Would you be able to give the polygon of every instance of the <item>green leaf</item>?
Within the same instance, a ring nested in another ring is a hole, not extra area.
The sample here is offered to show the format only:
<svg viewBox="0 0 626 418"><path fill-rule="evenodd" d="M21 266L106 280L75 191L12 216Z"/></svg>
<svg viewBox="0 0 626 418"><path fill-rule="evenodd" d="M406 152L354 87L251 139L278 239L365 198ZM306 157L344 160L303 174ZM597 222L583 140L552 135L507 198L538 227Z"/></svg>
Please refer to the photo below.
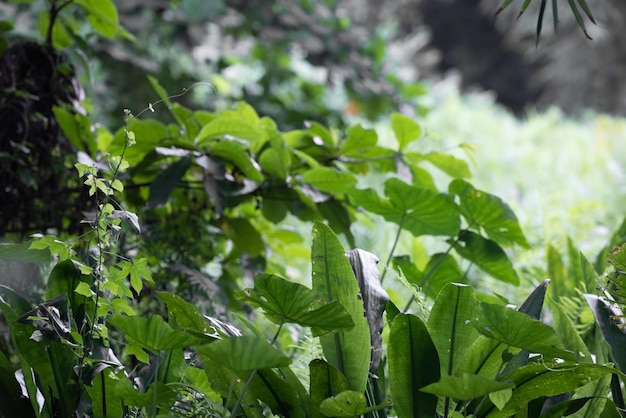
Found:
<svg viewBox="0 0 626 418"><path fill-rule="evenodd" d="M360 392L350 391L345 391L325 400L320 405L320 409L321 413L328 417L353 417L363 415L367 407L367 403L364 394Z"/></svg>
<svg viewBox="0 0 626 418"><path fill-rule="evenodd" d="M348 128L346 132L347 136L341 147L339 154L347 157L358 158L372 157L371 150L376 146L378 138L376 131L373 129L365 129L360 124Z"/></svg>
<svg viewBox="0 0 626 418"><path fill-rule="evenodd" d="M592 310L595 320L599 327L606 342L609 346L611 350L611 358L622 372L626 372L626 350L623 348L626 347L626 336L621 325L614 318L621 316L620 312L612 307L610 303L603 298L590 294L585 294L584 296Z"/></svg>
<svg viewBox="0 0 626 418"><path fill-rule="evenodd" d="M123 151L124 159L132 166L134 166L143 160L148 153L154 151L155 147L163 145L163 142L170 136L170 132L165 125L153 119L140 119L131 118L128 122L128 130L134 133L136 143L133 146L125 147L125 128L118 130L106 151L113 156L122 155Z"/></svg>
<svg viewBox="0 0 626 418"><path fill-rule="evenodd" d="M566 350L561 339L551 327L538 320L530 318L527 314L499 305L482 303L478 319L470 321L471 325L484 335L511 346L521 348L530 352L542 354L548 357L555 357L565 359L575 359L574 353Z"/></svg>
<svg viewBox="0 0 626 418"><path fill-rule="evenodd" d="M406 153L403 158L408 164L414 167L423 161L427 161L441 170L450 176L456 178L467 178L472 176L466 161L457 158L449 154L436 152L425 154L410 152L412 153Z"/></svg>
<svg viewBox="0 0 626 418"><path fill-rule="evenodd" d="M474 263L481 269L497 279L515 285L519 285L519 278L511 262L502 248L496 243L468 230L465 230L460 233L457 241L449 240L448 241L462 257Z"/></svg>
<svg viewBox="0 0 626 418"><path fill-rule="evenodd" d="M356 185L357 181L353 174L346 172L340 172L333 168L320 166L307 171L303 173L303 180L322 192L341 194L351 189Z"/></svg>
<svg viewBox="0 0 626 418"><path fill-rule="evenodd" d="M260 182L263 180L263 176L260 171L260 168L255 161L251 159L246 147L238 141L234 140L222 140L211 146L210 152L212 156L218 157L235 165L249 179L256 182Z"/></svg>
<svg viewBox="0 0 626 418"><path fill-rule="evenodd" d="M259 118L253 108L246 104L240 103L236 109L218 113L214 119L202 127L196 138L196 143L198 147L203 147L209 145L213 139L218 139L232 137L250 141L251 148L255 148L256 144L267 141L267 132L262 128Z"/></svg>
<svg viewBox="0 0 626 418"><path fill-rule="evenodd" d="M421 136L422 132L421 126L412 119L399 113L395 113L391 115L391 126L394 133L399 144L399 150L402 151L412 142L416 140Z"/></svg>
<svg viewBox="0 0 626 418"><path fill-rule="evenodd" d="M161 350L168 350L178 348L184 348L196 343L197 339L193 336L182 331L174 330L160 316L156 315L146 318L134 316L113 315L107 319L107 323L123 332L124 336L129 342L139 346L152 352L157 353Z"/></svg>
<svg viewBox="0 0 626 418"><path fill-rule="evenodd" d="M260 370L254 375L249 387L249 390L254 397L269 407L276 416L300 418L305 418L305 411L309 409L308 401L309 401L306 391L298 379L289 367L282 367L275 369L266 369Z"/></svg>
<svg viewBox="0 0 626 418"><path fill-rule="evenodd" d="M285 180L289 174L292 161L291 151L287 143L279 134L274 134L270 140L270 146L262 152L259 158L259 165L264 172L274 176L282 180Z"/></svg>
<svg viewBox="0 0 626 418"><path fill-rule="evenodd" d="M388 221L396 223L416 236L425 235L454 235L458 233L460 226L460 221L457 207L448 195L437 193L431 190L409 185L396 178L390 178L385 183L385 198L381 199L377 192L371 189L359 190L354 190L348 193L353 204L360 206L367 211L381 215Z"/></svg>
<svg viewBox="0 0 626 418"><path fill-rule="evenodd" d="M320 337L322 348L329 364L336 368L345 375L349 385L349 389L364 393L370 362L370 339L369 328L364 313L364 309L357 282L351 266L340 242L330 228L319 222L315 222L313 228L313 240L311 253L313 290L320 294L327 300L336 300L348 311L355 325L353 329L346 331L341 331Z"/></svg>
<svg viewBox="0 0 626 418"><path fill-rule="evenodd" d="M124 371L120 371L116 373L112 371L112 367L106 365L101 372L96 375L90 385L83 385L90 397L94 416L124 416L123 410L124 398L120 397L116 392L117 383L122 380L127 379L124 375Z"/></svg>
<svg viewBox="0 0 626 418"><path fill-rule="evenodd" d="M580 387L608 374L616 373L615 369L602 365L585 363L581 364L567 362L547 367L544 363L527 365L506 376L507 381L511 381L516 387L510 400L501 411L493 410L487 415L491 418L503 418L512 416L526 409L528 402L535 399L557 395Z"/></svg>
<svg viewBox="0 0 626 418"><path fill-rule="evenodd" d="M479 375L464 373L458 376L442 376L440 380L421 389L420 391L442 397L450 398L459 401L469 401L486 395L491 393L513 388L516 386L511 383L505 383L492 380Z"/></svg>
<svg viewBox="0 0 626 418"><path fill-rule="evenodd" d="M177 187L191 165L191 157L186 157L172 164L158 174L156 178L150 183L148 205L149 208L156 208L166 203L175 187Z"/></svg>
<svg viewBox="0 0 626 418"><path fill-rule="evenodd" d="M16 244L0 243L0 261L27 263L48 263L51 259L51 255L48 248L40 249L35 249L31 248L31 242L25 242Z"/></svg>
<svg viewBox="0 0 626 418"><path fill-rule="evenodd" d="M76 4L84 9L87 13L87 20L97 32L107 38L112 39L117 33L120 28L119 26L117 10L112 0L77 0Z"/></svg>
<svg viewBox="0 0 626 418"><path fill-rule="evenodd" d="M421 388L440 379L439 356L426 327L420 319L412 315L398 314L394 317L391 327L388 346L389 382L394 408L399 418L412 417L435 416L437 397L419 391Z"/></svg>
<svg viewBox="0 0 626 418"><path fill-rule="evenodd" d="M586 363L593 362L591 355L586 345L574 324L567 315L563 306L557 302L552 302L550 306L552 314L552 322L554 329L561 338L564 343L565 349L574 353L578 362Z"/></svg>
<svg viewBox="0 0 626 418"><path fill-rule="evenodd" d="M469 286L455 283L449 283L444 286L433 306L428 319L428 328L434 344L439 354L442 375L450 375L454 374L460 363L466 350L474 341L479 334L469 323L475 316L477 302L473 288Z"/></svg>
<svg viewBox="0 0 626 418"><path fill-rule="evenodd" d="M460 209L461 213L467 221L472 229L482 228L490 239L502 245L509 245L515 243L525 248L529 248L529 245L519 225L517 218L509 206L498 197L474 188L470 183L460 179L454 179L449 186L449 191L460 197Z"/></svg>
<svg viewBox="0 0 626 418"><path fill-rule="evenodd" d="M263 309L267 318L277 324L290 323L297 323L303 326L312 328L313 336L318 336L333 330L354 328L354 324L349 314L337 300L328 302L313 291L297 283L290 282L280 277L269 274L258 274L254 281L254 289L248 289L238 293L238 299L243 301L255 307L259 307Z"/></svg>
<svg viewBox="0 0 626 418"><path fill-rule="evenodd" d="M243 337L232 337L219 340L207 345L199 346L195 347L196 351L200 354L220 363L231 370L236 371L249 371L253 370L286 366L290 364L291 360L271 345L264 339L256 337L245 336Z"/></svg>

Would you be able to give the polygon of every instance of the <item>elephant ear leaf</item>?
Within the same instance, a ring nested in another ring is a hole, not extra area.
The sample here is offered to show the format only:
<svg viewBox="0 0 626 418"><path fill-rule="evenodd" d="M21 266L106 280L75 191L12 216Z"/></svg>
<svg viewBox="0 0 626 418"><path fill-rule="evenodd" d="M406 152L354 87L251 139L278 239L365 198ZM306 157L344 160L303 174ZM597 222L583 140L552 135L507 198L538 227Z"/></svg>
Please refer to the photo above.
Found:
<svg viewBox="0 0 626 418"><path fill-rule="evenodd" d="M377 265L379 260L374 254L360 249L355 249L347 252L348 258L353 270L362 295L365 312L370 331L371 353L371 357L370 372L375 371L380 363L382 355L382 338L381 334L384 326L383 315L386 305L389 301L389 297L387 293L381 286L380 275Z"/></svg>

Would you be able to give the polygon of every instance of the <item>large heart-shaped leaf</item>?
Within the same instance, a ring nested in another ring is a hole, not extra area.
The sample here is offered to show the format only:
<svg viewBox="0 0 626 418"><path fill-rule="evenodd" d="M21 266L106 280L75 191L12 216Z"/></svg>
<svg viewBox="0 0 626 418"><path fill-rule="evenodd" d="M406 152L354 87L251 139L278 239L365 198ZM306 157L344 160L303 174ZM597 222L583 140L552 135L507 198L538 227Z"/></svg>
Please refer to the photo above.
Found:
<svg viewBox="0 0 626 418"><path fill-rule="evenodd" d="M259 274L254 280L254 289L247 289L237 294L239 299L253 306L263 309L267 318L278 324L287 323L297 323L306 327L311 327L314 336L319 336L331 330L346 329L354 328L354 324L350 315L342 305L336 300L328 302L323 299L320 295L304 286L297 283L290 282L278 276L270 274Z"/></svg>
<svg viewBox="0 0 626 418"><path fill-rule="evenodd" d="M145 318L136 316L113 315L106 320L111 325L123 332L126 339L130 342L138 345L154 353L163 350L188 347L198 341L195 337L182 331L172 329L160 316L154 315L149 318Z"/></svg>
<svg viewBox="0 0 626 418"><path fill-rule="evenodd" d="M287 366L292 361L262 338L247 336L242 337L232 337L217 341L210 344L195 347L196 351L202 356L206 356L230 369L234 371L246 371Z"/></svg>
<svg viewBox="0 0 626 418"><path fill-rule="evenodd" d="M471 228L475 229L482 228L489 237L494 241L502 245L508 245L516 243L525 248L530 247L519 225L517 218L509 206L498 197L480 190L476 189L469 183L460 179L454 179L449 186L449 191L459 196L460 200L460 211L469 224Z"/></svg>
<svg viewBox="0 0 626 418"><path fill-rule="evenodd" d="M390 178L385 183L385 198L381 198L375 190L369 189L354 190L348 194L352 202L370 212L381 215L387 220L395 223L415 236L426 235L445 235L450 236L458 233L460 226L459 211L450 196L436 192L432 190L410 185L396 178Z"/></svg>
<svg viewBox="0 0 626 418"><path fill-rule="evenodd" d="M483 376L465 373L455 376L442 376L440 380L421 389L420 391L442 397L451 398L457 400L467 401L481 397L488 394L502 390L514 388L515 384L500 382L483 377Z"/></svg>

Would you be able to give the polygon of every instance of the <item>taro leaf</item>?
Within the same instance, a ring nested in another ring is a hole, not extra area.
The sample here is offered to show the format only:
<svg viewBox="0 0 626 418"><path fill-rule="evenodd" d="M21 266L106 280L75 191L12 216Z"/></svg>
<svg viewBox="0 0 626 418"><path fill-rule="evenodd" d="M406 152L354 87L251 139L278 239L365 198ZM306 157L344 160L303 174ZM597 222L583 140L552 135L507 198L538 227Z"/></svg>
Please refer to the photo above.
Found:
<svg viewBox="0 0 626 418"><path fill-rule="evenodd" d="M417 139L421 136L422 130L420 125L412 119L399 113L395 113L391 115L391 126L394 133L399 144L399 151L404 151L409 144Z"/></svg>
<svg viewBox="0 0 626 418"><path fill-rule="evenodd" d="M411 315L398 313L394 318L390 329L388 352L390 391L392 396L394 408L399 418L435 416L437 404L437 397L419 391L422 387L438 381L440 377L439 356L426 327L420 319Z"/></svg>
<svg viewBox="0 0 626 418"><path fill-rule="evenodd" d="M135 316L113 315L107 319L107 323L121 331L129 342L139 346L152 352L157 353L161 350L167 350L187 347L198 342L197 338L185 332L179 330L175 330L168 324L160 316L156 315L146 318Z"/></svg>
<svg viewBox="0 0 626 418"><path fill-rule="evenodd" d="M476 299L474 291L470 286L454 283L449 283L443 287L434 304L428 319L428 329L439 354L442 375L450 375L454 374L465 352L478 335L475 329L468 324L475 317L476 305Z"/></svg>
<svg viewBox="0 0 626 418"><path fill-rule="evenodd" d="M315 359L309 363L310 374L310 399L313 418L319 418L323 416L319 408L323 400L340 393L348 390L348 382L343 374L323 360L319 359Z"/></svg>
<svg viewBox="0 0 626 418"><path fill-rule="evenodd" d="M369 189L351 191L349 195L353 204L363 207L367 211L381 215L388 221L396 223L402 228L407 230L415 236L426 235L441 235L450 236L458 233L460 226L460 221L457 207L449 196L423 188L409 185L396 178L390 178L385 183L385 198L381 198L376 191Z"/></svg>
<svg viewBox="0 0 626 418"><path fill-rule="evenodd" d="M320 407L320 412L327 417L354 417L363 415L367 407L367 402L363 393L348 390L340 393L335 396L328 398L321 402Z"/></svg>
<svg viewBox="0 0 626 418"><path fill-rule="evenodd" d="M164 170L151 182L149 195L148 206L150 208L155 208L165 203L174 189L180 182L187 171L191 164L191 159L186 157L170 165Z"/></svg>
<svg viewBox="0 0 626 418"><path fill-rule="evenodd" d="M340 194L347 192L355 186L357 182L356 178L353 174L345 172L341 172L329 167L322 167L320 166L307 171L303 173L303 180L320 191L329 193Z"/></svg>
<svg viewBox="0 0 626 418"><path fill-rule="evenodd" d="M481 303L480 308L480 316L469 323L482 334L506 344L526 350L532 353L538 353L550 357L555 357L563 359L575 359L574 353L566 350L561 339L552 328L540 321L533 319L526 314L500 305Z"/></svg>
<svg viewBox="0 0 626 418"><path fill-rule="evenodd" d="M223 140L211 145L210 153L212 156L220 158L231 163L235 166L249 179L256 182L261 182L263 178L258 165L250 156L245 145L238 141L234 140Z"/></svg>
<svg viewBox="0 0 626 418"><path fill-rule="evenodd" d="M379 261L375 255L369 252L359 249L355 249L347 252L348 258L354 272L362 297L370 332L371 350L371 357L370 372L374 373L380 362L383 350L381 334L384 326L383 313L386 305L389 301L389 297L386 291L381 287L380 274L377 265Z"/></svg>
<svg viewBox="0 0 626 418"><path fill-rule="evenodd" d="M265 339L249 336L225 338L207 345L199 346L194 347L201 356L206 356L216 362L218 362L233 371L246 371L287 366L290 364L291 360L271 345Z"/></svg>
<svg viewBox="0 0 626 418"><path fill-rule="evenodd" d="M616 318L622 317L622 313L617 306L611 304L603 298L590 294L584 294L585 297L593 313L595 320L599 327L605 340L608 344L611 350L611 355L612 359L617 365L622 372L626 372L626 334Z"/></svg>
<svg viewBox="0 0 626 418"><path fill-rule="evenodd" d="M327 300L337 300L349 313L355 325L351 330L338 332L321 336L320 340L323 351L330 365L336 368L345 375L350 389L360 392L364 392L368 375L370 360L370 339L368 323L364 315L364 308L355 276L341 243L330 228L319 222L315 222L313 228L313 239L311 255L312 267L312 279L313 289L320 294Z"/></svg>
<svg viewBox="0 0 626 418"><path fill-rule="evenodd" d="M458 401L467 401L478 398L497 391L514 388L515 384L500 382L478 375L464 373L457 376L442 376L439 381L422 388L421 391L427 393L441 397L451 398Z"/></svg>
<svg viewBox="0 0 626 418"><path fill-rule="evenodd" d="M516 387L511 398L502 410L492 409L487 416L495 418L503 418L512 416L526 409L529 402L544 396L554 396L580 387L606 375L617 372L614 368L601 365L586 363L580 364L576 363L566 362L548 367L542 363L526 365L506 376L507 381L512 382Z"/></svg>
<svg viewBox="0 0 626 418"><path fill-rule="evenodd" d="M502 248L496 243L468 230L463 230L459 235L458 241L447 240L455 249L460 256L474 263L481 269L497 279L515 285L519 285L519 278L511 262Z"/></svg>
<svg viewBox="0 0 626 418"><path fill-rule="evenodd" d="M300 284L291 282L275 275L263 273L256 276L254 283L254 289L247 289L241 292L237 292L238 299L251 305L263 309L267 318L276 324L291 323L297 323L303 326L312 328L313 336L318 336L333 330L343 329L348 330L354 327L354 323L345 308L336 300L328 302L312 290Z"/></svg>
<svg viewBox="0 0 626 418"><path fill-rule="evenodd" d="M449 191L460 197L460 209L461 213L467 221L472 229L482 228L489 238L502 245L509 245L516 243L525 248L529 248L529 245L519 225L517 218L509 206L498 197L474 188L470 183L460 179L454 179L449 186Z"/></svg>

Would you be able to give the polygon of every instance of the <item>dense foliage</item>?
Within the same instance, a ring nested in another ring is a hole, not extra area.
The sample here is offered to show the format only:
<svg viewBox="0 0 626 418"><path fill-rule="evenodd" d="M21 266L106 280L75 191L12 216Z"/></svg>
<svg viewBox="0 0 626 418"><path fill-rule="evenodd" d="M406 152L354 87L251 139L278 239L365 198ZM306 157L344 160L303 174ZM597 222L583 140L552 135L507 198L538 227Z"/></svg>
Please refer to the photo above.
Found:
<svg viewBox="0 0 626 418"><path fill-rule="evenodd" d="M0 415L5 416L255 416L448 416L619 416L624 407L621 383L625 377L624 336L616 318L623 299L626 247L612 247L624 241L625 225L616 232L595 267L569 242L567 267L555 248L547 252L552 282L534 277L535 286L520 306L483 286L486 279L509 289L523 282L511 251L531 247L511 207L497 196L472 185L469 164L455 150L438 150L416 119L397 112L387 115L392 140L381 141L378 132L361 124L318 122L274 118L261 104L238 101L221 109L190 108L171 96L156 77L147 78L158 98L140 112L125 110L123 127L113 131L97 123L60 48L76 43L86 47L92 35L132 37L119 26L112 1L51 1L39 21L45 46L21 42L6 45L3 61L20 83L3 85L7 119L3 159L11 153L14 179L5 186L15 202L32 195L32 209L47 208L48 193L61 194L45 228L32 222L42 215L16 213L1 231L8 243L0 247L0 258L8 268L35 264L42 267L43 287L25 293L0 285L0 310L7 337L0 348ZM30 72L19 50L38 53L54 64L41 74ZM27 175L40 175L58 185L69 179L75 201ZM382 275L375 255L359 249L376 240L385 247ZM400 252L402 237L413 242L409 256ZM416 88L392 79L399 93ZM54 155L59 166L49 168L43 157ZM390 241L375 235L382 229L392 231ZM36 141L44 133L48 140L43 147ZM37 169L24 171L30 161Z"/></svg>

